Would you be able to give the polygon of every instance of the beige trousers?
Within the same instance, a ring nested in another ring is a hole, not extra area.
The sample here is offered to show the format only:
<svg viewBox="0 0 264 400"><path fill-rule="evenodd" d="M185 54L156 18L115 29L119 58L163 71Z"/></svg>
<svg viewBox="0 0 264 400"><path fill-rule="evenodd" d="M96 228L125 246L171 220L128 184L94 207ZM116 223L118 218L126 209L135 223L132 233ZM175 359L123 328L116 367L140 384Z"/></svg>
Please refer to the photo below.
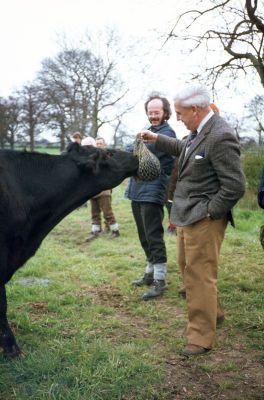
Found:
<svg viewBox="0 0 264 400"><path fill-rule="evenodd" d="M178 261L186 290L186 295L188 310L188 321L186 335L188 344L192 344L201 346L205 348L211 348L214 343L216 331L216 323L218 318L224 315L218 299L217 290L217 277L219 257L221 245L223 240L227 223L226 219L213 220L208 217L189 226L177 227L178 257Z"/></svg>

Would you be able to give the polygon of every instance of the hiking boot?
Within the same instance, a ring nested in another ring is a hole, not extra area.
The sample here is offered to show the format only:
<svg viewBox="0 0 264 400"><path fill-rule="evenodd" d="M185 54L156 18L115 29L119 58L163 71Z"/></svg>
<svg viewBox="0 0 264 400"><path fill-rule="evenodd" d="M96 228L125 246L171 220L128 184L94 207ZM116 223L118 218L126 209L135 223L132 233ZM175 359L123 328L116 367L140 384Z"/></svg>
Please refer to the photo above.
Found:
<svg viewBox="0 0 264 400"><path fill-rule="evenodd" d="M167 289L168 287L164 280L154 280L152 288L147 292L144 293L142 297L142 299L146 301L159 296L163 293L163 291Z"/></svg>
<svg viewBox="0 0 264 400"><path fill-rule="evenodd" d="M141 286L146 285L148 286L152 284L154 280L153 277L153 273L145 273L143 277L139 279L132 282L132 285L137 286Z"/></svg>
<svg viewBox="0 0 264 400"><path fill-rule="evenodd" d="M100 231L98 232L91 232L86 239L86 242L89 242L99 237L99 234L102 232Z"/></svg>
<svg viewBox="0 0 264 400"><path fill-rule="evenodd" d="M114 230L111 232L110 239L114 239L120 236L120 234L118 230L115 230L114 232Z"/></svg>

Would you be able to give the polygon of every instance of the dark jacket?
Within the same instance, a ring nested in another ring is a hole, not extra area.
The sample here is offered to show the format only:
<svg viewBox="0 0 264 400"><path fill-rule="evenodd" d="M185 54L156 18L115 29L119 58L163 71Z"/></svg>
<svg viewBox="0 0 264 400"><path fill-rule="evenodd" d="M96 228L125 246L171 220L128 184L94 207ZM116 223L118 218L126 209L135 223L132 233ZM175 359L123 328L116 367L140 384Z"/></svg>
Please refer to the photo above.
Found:
<svg viewBox="0 0 264 400"><path fill-rule="evenodd" d="M259 186L257 196L258 204L263 210L264 208L264 167L262 173L262 174Z"/></svg>
<svg viewBox="0 0 264 400"><path fill-rule="evenodd" d="M186 141L165 138L160 134L156 143L156 147L160 150L179 156L179 167L178 178L176 187L171 215L171 221L179 226L183 226L192 224L204 218L209 214L213 219L217 219L227 216L232 223L232 216L231 212L232 208L243 195L245 190L245 178L241 164L239 144L231 128L220 115L214 114L202 129L196 139L191 145L186 155Z"/></svg>
<svg viewBox="0 0 264 400"><path fill-rule="evenodd" d="M154 144L149 144L151 145L147 145L148 149L159 158L161 167L161 175L156 179L152 181L141 181L130 177L128 185L124 196L133 201L144 202L149 202L164 205L166 199L166 195L168 182L174 163L175 157L157 149ZM173 138L176 138L176 135L174 131L167 122L166 122L156 127L151 126L149 130L158 134Z"/></svg>

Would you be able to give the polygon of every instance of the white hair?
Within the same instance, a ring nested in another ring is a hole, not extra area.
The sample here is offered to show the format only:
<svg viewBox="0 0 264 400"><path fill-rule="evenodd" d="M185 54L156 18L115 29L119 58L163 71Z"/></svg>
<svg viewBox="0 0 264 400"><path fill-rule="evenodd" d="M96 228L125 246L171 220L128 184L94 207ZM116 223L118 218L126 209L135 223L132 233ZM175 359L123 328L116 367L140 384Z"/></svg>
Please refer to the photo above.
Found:
<svg viewBox="0 0 264 400"><path fill-rule="evenodd" d="M193 84L186 87L179 91L174 97L174 102L180 102L183 107L187 107L196 106L203 108L205 108L209 106L210 102L210 95L206 87L197 84Z"/></svg>
<svg viewBox="0 0 264 400"><path fill-rule="evenodd" d="M89 136L87 137L86 137L82 140L81 145L84 146L89 146L87 145L94 146L95 148L96 144L95 139Z"/></svg>

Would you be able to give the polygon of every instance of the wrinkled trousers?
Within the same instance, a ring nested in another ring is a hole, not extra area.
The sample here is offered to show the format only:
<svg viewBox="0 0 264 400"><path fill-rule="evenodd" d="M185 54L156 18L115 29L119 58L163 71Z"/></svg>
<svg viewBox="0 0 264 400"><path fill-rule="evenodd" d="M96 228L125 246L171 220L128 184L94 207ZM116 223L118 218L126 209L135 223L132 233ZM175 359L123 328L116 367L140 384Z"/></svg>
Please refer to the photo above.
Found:
<svg viewBox="0 0 264 400"><path fill-rule="evenodd" d="M189 226L177 227L178 261L186 290L186 295L188 310L188 321L186 335L188 344L198 345L205 348L211 348L214 343L216 331L216 323L218 318L224 315L218 298L217 289L217 278L219 257L221 245L224 238L227 222L226 218L214 220L210 218L206 218Z"/></svg>
<svg viewBox="0 0 264 400"><path fill-rule="evenodd" d="M108 227L117 223L112 209L112 196L110 195L102 195L95 198L90 199L91 206L92 222L93 225L97 225L101 226L101 212L103 212L103 216L105 221L105 225Z"/></svg>

